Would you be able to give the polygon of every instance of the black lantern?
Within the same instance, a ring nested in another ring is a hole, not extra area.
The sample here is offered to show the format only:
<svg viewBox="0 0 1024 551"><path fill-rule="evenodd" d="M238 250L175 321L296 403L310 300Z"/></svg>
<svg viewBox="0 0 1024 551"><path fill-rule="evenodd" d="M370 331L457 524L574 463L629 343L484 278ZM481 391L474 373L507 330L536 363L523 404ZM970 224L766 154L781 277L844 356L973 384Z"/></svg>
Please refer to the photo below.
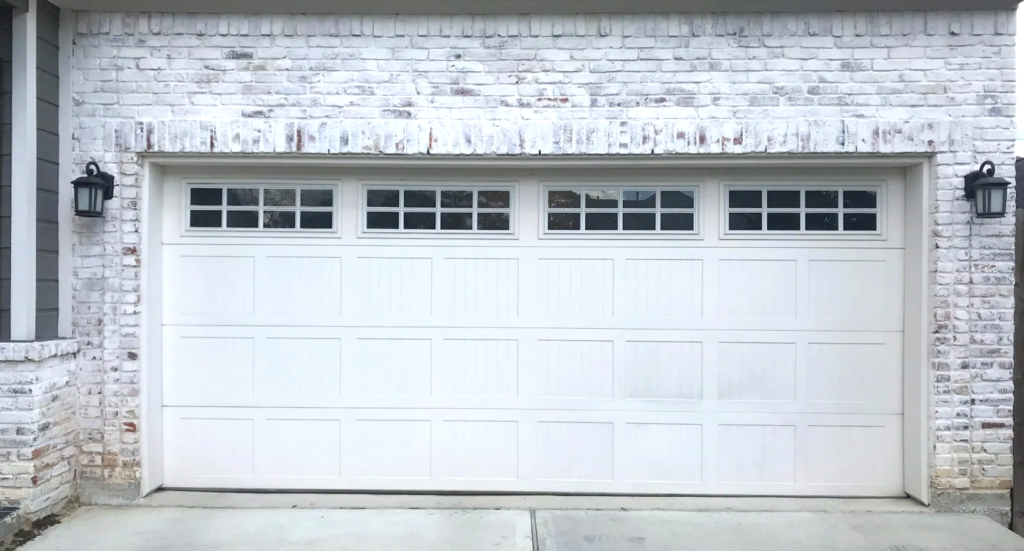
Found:
<svg viewBox="0 0 1024 551"><path fill-rule="evenodd" d="M80 177L73 181L75 202L75 214L83 217L103 217L104 201L112 199L114 190L114 177L102 171L97 163L93 161L87 164L86 171L86 176Z"/></svg>
<svg viewBox="0 0 1024 551"><path fill-rule="evenodd" d="M972 172L965 177L965 197L975 200L975 210L977 218L1001 218L1006 216L1009 181L1003 178L995 176L995 165L990 161L984 161L977 172Z"/></svg>

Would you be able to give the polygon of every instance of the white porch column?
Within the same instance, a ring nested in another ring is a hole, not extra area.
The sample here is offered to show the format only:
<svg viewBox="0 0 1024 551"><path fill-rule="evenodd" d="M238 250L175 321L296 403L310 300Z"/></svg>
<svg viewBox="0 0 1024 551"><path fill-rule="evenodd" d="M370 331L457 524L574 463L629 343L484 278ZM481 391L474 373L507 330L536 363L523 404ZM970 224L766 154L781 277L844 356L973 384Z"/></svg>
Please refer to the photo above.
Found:
<svg viewBox="0 0 1024 551"><path fill-rule="evenodd" d="M15 11L13 19L12 70L11 232L11 341L30 341L36 338L36 271L37 253L36 246L37 132L36 84L37 30L36 26L37 12L36 0L28 0L28 9Z"/></svg>
<svg viewBox="0 0 1024 551"><path fill-rule="evenodd" d="M73 236L73 189L70 183L75 177L72 164L73 106L72 79L71 80L74 31L74 10L63 8L60 13L59 35L60 59L59 70L60 84L59 107L59 177L58 214L59 250L58 254L59 294L58 337L69 338L73 336L72 311L72 281L73 277L72 260Z"/></svg>

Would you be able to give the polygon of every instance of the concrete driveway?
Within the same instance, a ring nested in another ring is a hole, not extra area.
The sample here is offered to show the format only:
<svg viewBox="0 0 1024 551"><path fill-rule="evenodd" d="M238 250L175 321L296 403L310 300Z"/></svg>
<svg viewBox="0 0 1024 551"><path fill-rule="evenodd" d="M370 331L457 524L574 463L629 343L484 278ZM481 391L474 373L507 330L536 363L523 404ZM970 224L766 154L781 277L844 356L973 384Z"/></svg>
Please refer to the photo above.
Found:
<svg viewBox="0 0 1024 551"><path fill-rule="evenodd" d="M834 551L1024 551L1024 541L984 516L919 513L686 512L658 511L401 510L134 508L85 507L20 549L24 551L463 551L757 551L825 550Z"/></svg>

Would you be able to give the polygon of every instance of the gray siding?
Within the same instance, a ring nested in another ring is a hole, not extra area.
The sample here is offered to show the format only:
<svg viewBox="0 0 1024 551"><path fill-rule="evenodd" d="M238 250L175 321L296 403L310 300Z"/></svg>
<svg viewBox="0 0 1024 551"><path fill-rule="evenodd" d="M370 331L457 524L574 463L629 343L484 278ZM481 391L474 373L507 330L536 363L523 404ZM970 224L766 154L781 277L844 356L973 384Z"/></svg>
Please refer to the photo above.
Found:
<svg viewBox="0 0 1024 551"><path fill-rule="evenodd" d="M58 334L58 250L59 242L58 231L59 141L58 137L59 81L59 8L44 0L38 2L37 33L37 242L36 252L37 288L36 337L40 340L56 338ZM12 12L8 9L0 9L0 68L2 72L0 83L0 341L10 340L10 314L11 172L11 44Z"/></svg>
<svg viewBox="0 0 1024 551"><path fill-rule="evenodd" d="M12 43L12 13L10 9L0 9L0 341L10 340L10 301L11 253L10 249L11 215L10 203L11 195L11 138L12 134L11 121L12 109L11 105Z"/></svg>
<svg viewBox="0 0 1024 551"><path fill-rule="evenodd" d="M36 340L55 339L58 335L58 238L59 134L58 112L59 102L59 9L46 0L39 0L37 19L37 234L37 277Z"/></svg>

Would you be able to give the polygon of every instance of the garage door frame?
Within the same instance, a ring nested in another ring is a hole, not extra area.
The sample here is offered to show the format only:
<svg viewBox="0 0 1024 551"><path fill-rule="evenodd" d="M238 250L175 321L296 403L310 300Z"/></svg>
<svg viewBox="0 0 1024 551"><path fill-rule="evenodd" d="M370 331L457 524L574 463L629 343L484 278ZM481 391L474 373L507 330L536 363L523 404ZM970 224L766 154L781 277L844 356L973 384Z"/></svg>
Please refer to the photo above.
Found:
<svg viewBox="0 0 1024 551"><path fill-rule="evenodd" d="M936 176L934 157L910 156L731 156L662 158L658 159L630 157L516 158L491 159L450 157L412 158L348 157L344 158L204 155L200 156L152 156L143 157L141 249L140 254L143 269L141 284L140 359L141 411L143 428L141 435L141 498L163 485L163 455L161 365L161 335L163 270L162 263L162 187L165 167L181 166L218 168L231 167L270 167L293 170L305 167L336 168L426 168L551 169L584 168L646 169L661 168L787 168L810 169L847 168L902 168L906 169L904 296L904 489L908 495L926 504L930 501L929 470L931 436L928 430L929 378L927 343L927 318L932 306L928 272L928 207L934 200L931 182Z"/></svg>

